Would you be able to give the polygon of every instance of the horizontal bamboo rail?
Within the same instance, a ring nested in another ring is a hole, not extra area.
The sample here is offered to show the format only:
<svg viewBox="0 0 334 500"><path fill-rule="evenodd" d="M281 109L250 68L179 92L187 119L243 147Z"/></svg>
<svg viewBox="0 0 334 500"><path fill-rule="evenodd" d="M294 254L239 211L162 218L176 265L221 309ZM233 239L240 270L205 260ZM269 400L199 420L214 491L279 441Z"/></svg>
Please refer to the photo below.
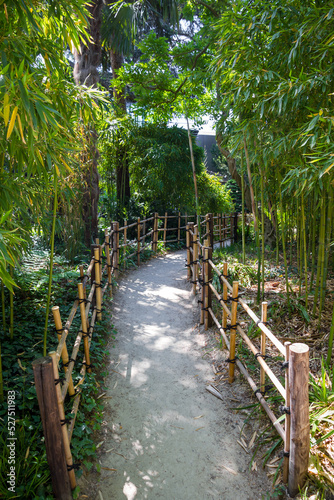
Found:
<svg viewBox="0 0 334 500"><path fill-rule="evenodd" d="M192 279L193 290L194 294L200 291L201 299L200 324L204 324L205 331L210 327L210 320L218 329L222 337L223 345L229 352L229 381L233 383L235 366L243 374L274 426L284 443L283 478L288 485L290 495L295 496L304 482L308 466L309 434L308 399L308 347L304 344L292 344L288 342L282 343L266 325L267 315L267 303L262 304L261 320L239 295L238 290L238 282L229 283L228 276L227 263L223 264L223 274L212 261L212 251L217 233L214 229L213 221L217 219L221 223L224 217L208 215L204 219L206 232L202 237L202 244L198 236L198 225L187 224L187 257L188 279ZM236 354L236 338L244 343L255 358L259 365L260 371L260 383L258 387L244 365L238 358ZM280 407L284 415L284 428L265 399L266 386L264 381L267 375L284 400L284 404ZM268 339L285 359L282 367L285 371L285 388L266 360L266 343ZM257 347L237 321L237 311L238 306L242 307L250 319L254 322L261 332L260 347ZM224 231L228 229L231 240L235 240L236 232L237 217L232 217L228 227L224 227ZM220 323L213 309L212 302L213 297L218 303L218 308L222 313L222 319ZM222 294L213 284L211 275L212 271L217 275ZM220 223L218 233L219 241L221 242L222 228ZM227 306L231 301L231 309ZM230 325L226 324L230 318ZM226 331L230 331L229 338Z"/></svg>

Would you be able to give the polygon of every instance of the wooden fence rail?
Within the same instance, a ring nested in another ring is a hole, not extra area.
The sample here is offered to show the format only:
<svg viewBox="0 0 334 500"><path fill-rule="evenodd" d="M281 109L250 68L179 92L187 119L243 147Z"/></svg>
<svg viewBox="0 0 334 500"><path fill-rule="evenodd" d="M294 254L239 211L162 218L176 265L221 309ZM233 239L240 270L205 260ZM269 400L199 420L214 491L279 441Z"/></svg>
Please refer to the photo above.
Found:
<svg viewBox="0 0 334 500"><path fill-rule="evenodd" d="M187 228L190 221L193 226L196 219L194 215L162 215L156 214L143 220L139 219L128 224L126 220L121 228L118 221L112 222L110 229L106 229L103 244L97 239L92 248L92 258L86 271L81 265L78 287L78 295L64 324L60 315L59 307L55 305L52 309L58 343L56 350L49 352L49 356L35 360L33 366L36 390L40 409L48 461L51 474L54 495L56 499L65 500L72 498L72 491L76 486L75 470L78 464L74 463L71 451L71 441L81 397L81 393L86 374L92 371L95 362L91 358L90 347L95 324L102 319L103 299L107 291L112 298L114 280L118 278L121 267L125 267L127 262L134 257L138 266L140 265L141 253L148 248L157 253L160 234L163 245L174 242L187 244L188 252L192 250ZM218 214L215 219L222 221L220 230L213 226L213 215L201 217L213 240L215 234L221 243L234 238L232 218L235 225L237 217ZM73 322L77 313L79 314L80 327L77 332L73 332ZM193 275L195 289L197 267ZM198 246L193 258L198 259ZM173 238L167 239L167 233L171 233ZM189 259L188 275L192 264ZM168 221L175 221L172 225Z"/></svg>
<svg viewBox="0 0 334 500"><path fill-rule="evenodd" d="M187 225L187 256L188 276L193 285L193 294L199 292L201 296L200 324L204 324L205 330L214 325L217 327L222 337L223 344L229 351L229 383L233 382L236 365L245 377L284 443L283 462L283 481L288 484L289 495L295 496L304 483L308 468L309 446L310 442L308 385L309 367L309 347L305 344L285 342L284 346L267 326L267 302L262 303L262 313L260 319L241 297L238 292L239 284L235 280L231 286L228 280L228 264L224 263L222 273L212 261L212 252L217 234L214 224L215 217L209 214L200 223L205 226L206 230L201 243L198 233L198 227L192 223ZM260 379L257 385L236 355L237 342L244 342L255 357L260 366ZM237 321L238 306L242 307L249 317L261 331L261 339L260 346L255 345ZM284 427L281 423L282 418L277 418L265 399L266 387L266 376L281 395L284 401L280 408L284 416ZM285 373L285 384L283 384L266 361L271 356L266 355L266 343L268 339L285 359L281 366ZM236 217L224 218L224 223L218 224L218 236L220 241L227 237L222 238L221 228L227 223L229 237L234 236L237 223ZM213 275L218 279L218 290L213 283ZM217 303L213 307L213 298ZM216 318L221 313L221 319Z"/></svg>

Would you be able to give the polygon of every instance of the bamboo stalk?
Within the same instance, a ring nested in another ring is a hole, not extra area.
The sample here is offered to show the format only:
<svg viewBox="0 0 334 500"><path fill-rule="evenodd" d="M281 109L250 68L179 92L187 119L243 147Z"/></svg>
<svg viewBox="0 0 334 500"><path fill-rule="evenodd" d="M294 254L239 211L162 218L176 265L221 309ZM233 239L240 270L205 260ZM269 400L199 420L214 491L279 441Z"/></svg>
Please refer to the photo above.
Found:
<svg viewBox="0 0 334 500"><path fill-rule="evenodd" d="M62 323L59 308L58 306L53 306L52 309L53 316L57 334L58 338L58 342L61 340L63 331ZM63 362L65 374L67 372L68 368L69 358L67 349L66 342L63 344L63 348L61 352L61 357ZM71 376L69 383L69 393L71 396L75 394L75 392L72 378Z"/></svg>
<svg viewBox="0 0 334 500"><path fill-rule="evenodd" d="M102 314L101 307L102 309L101 291L100 270L100 252L99 248L94 248L95 270L95 282L96 302L97 316L97 320L100 321L102 320Z"/></svg>
<svg viewBox="0 0 334 500"><path fill-rule="evenodd" d="M223 307L222 310L222 325L224 330L226 330L228 315L228 314L225 307ZM228 297L228 289L226 283L227 282L223 282L223 304L226 305ZM228 273L228 263L224 261L223 266L223 273L227 281ZM224 339L223 344L223 348L226 348L226 343Z"/></svg>
<svg viewBox="0 0 334 500"><path fill-rule="evenodd" d="M164 221L164 245L166 245L167 239L167 227L168 221L167 212L165 212Z"/></svg>
<svg viewBox="0 0 334 500"><path fill-rule="evenodd" d="M5 304L5 296L4 285L2 281L1 282L1 293L2 311L2 319L4 335L6 332L6 321Z"/></svg>
<svg viewBox="0 0 334 500"><path fill-rule="evenodd" d="M305 307L307 310L308 306L308 288L307 257L307 250L306 235L305 218L304 201L304 197L302 193L301 208L302 226L303 234L304 256L304 267L305 299Z"/></svg>
<svg viewBox="0 0 334 500"><path fill-rule="evenodd" d="M14 334L14 303L13 298L14 296L13 291L9 291L10 303L10 322L9 327L10 339L13 340ZM13 278L13 266L9 265L10 276ZM44 338L44 345L45 343L46 342Z"/></svg>
<svg viewBox="0 0 334 500"><path fill-rule="evenodd" d="M318 257L316 283L314 294L314 300L312 314L315 315L316 311L319 291L319 289L323 272L324 263L325 245L325 233L326 211L326 206L325 197L323 196L321 200L321 215L319 235Z"/></svg>
<svg viewBox="0 0 334 500"><path fill-rule="evenodd" d="M73 467L73 461L68 437L67 426L65 419L65 415L62 396L61 393L60 385L59 382L56 386L56 390L59 413L62 425L62 433L64 446L65 450L66 462L68 467ZM59 380L57 353L54 351L49 353L49 355L52 359L54 378L56 381ZM71 487L73 490L76 486L76 482L75 473L73 469L68 471Z"/></svg>
<svg viewBox="0 0 334 500"><path fill-rule="evenodd" d="M265 333L261 330L261 350L262 358L264 359L266 352L266 337ZM265 324L267 321L267 302L262 302L262 307L261 322ZM261 367L260 374L260 389L263 393L265 390L265 372L263 368L264 367Z"/></svg>
<svg viewBox="0 0 334 500"><path fill-rule="evenodd" d="M234 280L233 284L232 295L231 320L230 341L229 366L229 381L231 384L234 380L235 362L236 361L235 357L236 335L237 322L238 290L238 282Z"/></svg>
<svg viewBox="0 0 334 500"><path fill-rule="evenodd" d="M283 482L286 483L288 482L289 468L289 462L290 440L290 415L288 412L285 416L285 432L284 449L283 472ZM285 406L290 409L290 393L289 374L289 370L285 368L285 385L286 393ZM286 351L285 362L288 367L289 362L290 354L289 348L290 349L291 342L285 342Z"/></svg>
<svg viewBox="0 0 334 500"><path fill-rule="evenodd" d="M181 229L180 231L181 225L181 214L182 213L178 212L178 223L177 240L179 246L181 239Z"/></svg>
<svg viewBox="0 0 334 500"><path fill-rule="evenodd" d="M329 258L331 241L332 229L333 207L333 191L330 185L329 187L328 204L327 214L327 218L325 234L324 262L323 271L320 284L321 284L320 296L319 313L319 326L320 326L323 307L325 298L328 267L328 262Z"/></svg>
<svg viewBox="0 0 334 500"><path fill-rule="evenodd" d="M288 270L287 263L286 250L285 229L285 225L283 211L283 206L281 190L281 183L280 176L278 177L279 193L280 208L281 218L281 235L283 251L284 261L285 275L286 285L286 289L287 301L289 310L290 312L290 298L289 287Z"/></svg>
<svg viewBox="0 0 334 500"><path fill-rule="evenodd" d="M105 231L105 250L107 265L108 282L109 294L110 299L112 296L112 274L110 252L110 239L107 228ZM86 298L86 294L84 289L83 291L84 295L84 298Z"/></svg>
<svg viewBox="0 0 334 500"><path fill-rule="evenodd" d="M84 343L85 362L88 373L91 373L90 360L89 346L88 337L88 326L86 316L85 303L83 293L82 285L81 283L78 284L79 306L80 304L81 324L82 335ZM101 292L101 287L96 288ZM99 308L98 303L97 299L97 308Z"/></svg>
<svg viewBox="0 0 334 500"><path fill-rule="evenodd" d="M127 220L124 220L124 232L123 249L124 247L123 254L123 267L125 270L126 266L126 260L127 242Z"/></svg>
<svg viewBox="0 0 334 500"><path fill-rule="evenodd" d="M198 257L198 228L196 225L194 228L193 247L193 294L196 295L198 276L198 263L197 265Z"/></svg>
<svg viewBox="0 0 334 500"><path fill-rule="evenodd" d="M220 212L219 215L219 221L218 219L219 225L219 238L220 248L222 248L222 216Z"/></svg>
<svg viewBox="0 0 334 500"><path fill-rule="evenodd" d="M137 221L137 264L139 268L140 262L140 239L141 229L140 222L140 218L138 218Z"/></svg>
<svg viewBox="0 0 334 500"><path fill-rule="evenodd" d="M262 300L264 300L264 293L265 271L265 267L264 263L265 257L265 237L264 216L264 176L261 171L260 176L261 176L261 180L260 184L261 186L261 235L262 239L261 244L261 263L262 273L261 278L262 290L261 292Z"/></svg>
<svg viewBox="0 0 334 500"><path fill-rule="evenodd" d="M3 379L2 362L1 344L1 341L0 344L0 402L2 403L4 400L3 383Z"/></svg>

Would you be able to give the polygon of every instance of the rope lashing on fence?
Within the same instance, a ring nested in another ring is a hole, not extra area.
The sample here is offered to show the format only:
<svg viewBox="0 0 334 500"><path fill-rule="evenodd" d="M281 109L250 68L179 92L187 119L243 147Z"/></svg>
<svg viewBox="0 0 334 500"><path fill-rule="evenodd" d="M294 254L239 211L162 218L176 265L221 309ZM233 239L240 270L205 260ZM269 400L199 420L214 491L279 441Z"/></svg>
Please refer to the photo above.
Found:
<svg viewBox="0 0 334 500"><path fill-rule="evenodd" d="M87 278L91 277L87 274L82 275L84 276L80 276L76 279L79 281L83 281L86 277Z"/></svg>
<svg viewBox="0 0 334 500"><path fill-rule="evenodd" d="M281 414L285 414L289 415L291 414L290 411L290 407L288 406L280 405L279 408L279 410Z"/></svg>
<svg viewBox="0 0 334 500"><path fill-rule="evenodd" d="M236 356L235 358L231 359L229 358L225 359L225 362L232 364L235 364L239 358Z"/></svg>
<svg viewBox="0 0 334 500"><path fill-rule="evenodd" d="M269 323L265 321L259 320L255 322L256 326L259 326L261 324L265 326L267 326Z"/></svg>
<svg viewBox="0 0 334 500"><path fill-rule="evenodd" d="M67 469L69 473L71 471L74 470L79 470L81 466L81 464L80 463L76 463L78 464L67 465Z"/></svg>
<svg viewBox="0 0 334 500"><path fill-rule="evenodd" d="M240 325L238 322L232 325L225 325L227 326L223 329L230 331L229 330L235 329Z"/></svg>
<svg viewBox="0 0 334 500"><path fill-rule="evenodd" d="M67 368L71 362L75 363L76 361L76 359L70 358L65 364L63 361L63 367L66 367Z"/></svg>
<svg viewBox="0 0 334 500"><path fill-rule="evenodd" d="M280 368L282 370L287 369L289 366L289 362L287 361L283 362L282 361Z"/></svg>
<svg viewBox="0 0 334 500"><path fill-rule="evenodd" d="M273 357L267 354L264 354L260 352L258 352L255 354L254 355L257 360L258 357L262 357L264 359L273 359Z"/></svg>
<svg viewBox="0 0 334 500"><path fill-rule="evenodd" d="M77 297L76 298L75 300L77 300L79 305L81 304L85 304L90 303L92 302L86 298L79 299L81 298Z"/></svg>
<svg viewBox="0 0 334 500"><path fill-rule="evenodd" d="M64 384L65 380L64 378L57 378L59 379L55 379L55 385L61 384L60 385Z"/></svg>
<svg viewBox="0 0 334 500"><path fill-rule="evenodd" d="M268 384L264 386L263 390L262 390L259 388L257 388L254 392L255 396L257 394L261 394L263 396L268 392L273 389L273 385L272 384Z"/></svg>
<svg viewBox="0 0 334 500"><path fill-rule="evenodd" d="M86 368L86 369L90 369L95 366L91 363L92 364L87 364L85 360L84 362L83 360L82 365L87 367Z"/></svg>
<svg viewBox="0 0 334 500"><path fill-rule="evenodd" d="M69 424L71 423L72 419L68 417L64 419L60 419L61 426L65 425L66 424L70 425Z"/></svg>

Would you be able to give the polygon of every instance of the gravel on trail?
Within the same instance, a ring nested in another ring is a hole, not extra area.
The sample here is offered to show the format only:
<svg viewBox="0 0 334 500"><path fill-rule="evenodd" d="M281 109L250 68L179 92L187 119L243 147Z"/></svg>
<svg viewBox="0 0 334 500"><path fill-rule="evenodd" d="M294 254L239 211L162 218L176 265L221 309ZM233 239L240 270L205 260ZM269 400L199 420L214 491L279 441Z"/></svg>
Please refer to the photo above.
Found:
<svg viewBox="0 0 334 500"><path fill-rule="evenodd" d="M206 384L212 382L212 367L205 355L205 335L202 327L198 328L199 307L186 278L185 251L178 251L151 260L122 276L112 302L112 322L118 332L110 350L107 366L109 373L106 384L103 443L97 451L102 473L82 479L86 496L93 500L125 499L194 500L257 500L270 498L271 485L263 469L250 470L252 451L247 454L238 443L244 417L228 408L226 404L206 391ZM224 398L230 396L228 387Z"/></svg>

